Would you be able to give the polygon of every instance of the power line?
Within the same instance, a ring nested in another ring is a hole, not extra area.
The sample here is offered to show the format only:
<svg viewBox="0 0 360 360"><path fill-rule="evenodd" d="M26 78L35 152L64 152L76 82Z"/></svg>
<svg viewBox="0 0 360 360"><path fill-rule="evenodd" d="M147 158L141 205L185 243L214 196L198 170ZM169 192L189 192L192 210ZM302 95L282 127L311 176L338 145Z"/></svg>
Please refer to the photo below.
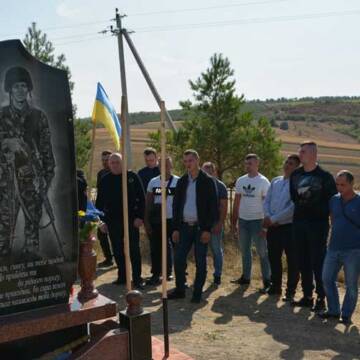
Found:
<svg viewBox="0 0 360 360"><path fill-rule="evenodd" d="M263 5L276 3L289 1L291 0L268 0L264 1L260 1L246 2L235 3L223 5L217 5L205 7L195 8L189 8L169 10L161 10L157 11L134 13L128 15L132 17L154 15L169 14L176 13L193 12L219 9L237 7L257 5ZM106 19L97 21L78 23L79 24L60 26L54 26L46 27L40 30L49 32L58 30L78 28L81 27L85 27L107 23L113 19ZM17 33L15 34L0 34L1 37L7 37L20 36L24 33Z"/></svg>
<svg viewBox="0 0 360 360"><path fill-rule="evenodd" d="M315 13L311 14L291 15L271 17L257 18L252 18L235 20L212 22L208 22L187 24L167 25L138 28L135 33L157 32L170 31L176 31L194 29L199 29L211 27L229 26L236 25L257 24L270 23L303 20L325 18L343 16L360 15L360 10L351 10L349 11L337 12Z"/></svg>
<svg viewBox="0 0 360 360"><path fill-rule="evenodd" d="M189 8L169 10L165 10L146 12L136 13L131 14L127 15L133 17L140 16L156 15L169 14L178 13L202 11L219 9L236 7L247 6L257 5L270 4L288 1L290 0L268 0L266 1L244 2L239 3L235 3L223 5L217 5L205 7L193 8Z"/></svg>
<svg viewBox="0 0 360 360"><path fill-rule="evenodd" d="M96 40L102 40L105 38L109 38L113 36L112 34L110 35L105 35L101 34L101 37L99 33L98 36L95 37L95 36L84 39L70 41L57 43L54 44L55 47L71 44L75 43L79 43L91 41Z"/></svg>
<svg viewBox="0 0 360 360"><path fill-rule="evenodd" d="M40 29L43 32L49 32L59 30L76 28L102 24L107 23L109 23L109 19L105 20L102 20L90 22L86 22L72 25L61 26L57 26L47 27ZM22 32L23 33L4 34L0 34L0 37L8 37L21 36L25 34Z"/></svg>

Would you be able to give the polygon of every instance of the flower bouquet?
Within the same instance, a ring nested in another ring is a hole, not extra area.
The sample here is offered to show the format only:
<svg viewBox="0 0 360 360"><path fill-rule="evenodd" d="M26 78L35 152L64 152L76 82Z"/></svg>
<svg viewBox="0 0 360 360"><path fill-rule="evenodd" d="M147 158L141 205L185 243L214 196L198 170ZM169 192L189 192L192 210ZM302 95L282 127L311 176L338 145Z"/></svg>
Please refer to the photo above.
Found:
<svg viewBox="0 0 360 360"><path fill-rule="evenodd" d="M96 277L96 273L97 255L93 247L96 241L96 231L101 222L100 221L100 217L104 214L95 207L91 201L88 200L86 212L82 211L78 212L80 225L79 228L79 237L80 241L79 256L78 271L81 281L81 289L77 296L80 302L85 302L98 296L98 291L96 290L94 281Z"/></svg>

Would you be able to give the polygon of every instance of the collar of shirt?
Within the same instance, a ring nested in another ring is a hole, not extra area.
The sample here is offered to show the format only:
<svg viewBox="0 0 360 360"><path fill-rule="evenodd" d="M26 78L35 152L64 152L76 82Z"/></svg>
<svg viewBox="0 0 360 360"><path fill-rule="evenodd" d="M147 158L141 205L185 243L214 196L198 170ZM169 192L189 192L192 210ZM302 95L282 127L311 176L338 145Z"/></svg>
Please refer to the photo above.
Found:
<svg viewBox="0 0 360 360"><path fill-rule="evenodd" d="M192 178L192 177L190 173L188 173L188 178L189 182L193 183L194 182L197 180L198 176L196 178Z"/></svg>

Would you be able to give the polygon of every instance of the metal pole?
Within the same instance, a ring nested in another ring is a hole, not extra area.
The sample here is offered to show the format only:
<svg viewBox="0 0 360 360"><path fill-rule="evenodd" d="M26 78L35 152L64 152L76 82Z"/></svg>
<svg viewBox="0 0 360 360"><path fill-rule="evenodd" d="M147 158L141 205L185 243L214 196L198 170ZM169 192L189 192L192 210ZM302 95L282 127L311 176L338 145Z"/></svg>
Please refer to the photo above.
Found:
<svg viewBox="0 0 360 360"><path fill-rule="evenodd" d="M164 341L165 354L165 358L169 358L169 330L168 325L167 282L167 214L167 210L166 177L166 143L165 120L165 105L164 101L161 101L160 106L160 121L161 143L161 209L162 231L162 291L163 313Z"/></svg>
<svg viewBox="0 0 360 360"><path fill-rule="evenodd" d="M116 20L117 30L118 46L119 52L120 72L122 95L124 98L125 103L125 111L126 119L129 120L128 111L127 89L126 78L124 51L122 33L121 16L116 8ZM130 127L128 123L128 126L122 131L126 131L126 139L127 137L126 147L128 158L128 167L131 168L132 163L131 140L130 131Z"/></svg>
<svg viewBox="0 0 360 360"><path fill-rule="evenodd" d="M162 100L154 84L151 79L149 74L144 64L141 59L139 54L136 49L126 29L122 29L122 32L137 63L149 87L159 107L161 108L161 102ZM165 108L164 110L166 118L171 129L176 132L177 130L176 126L175 125L170 114L169 113Z"/></svg>

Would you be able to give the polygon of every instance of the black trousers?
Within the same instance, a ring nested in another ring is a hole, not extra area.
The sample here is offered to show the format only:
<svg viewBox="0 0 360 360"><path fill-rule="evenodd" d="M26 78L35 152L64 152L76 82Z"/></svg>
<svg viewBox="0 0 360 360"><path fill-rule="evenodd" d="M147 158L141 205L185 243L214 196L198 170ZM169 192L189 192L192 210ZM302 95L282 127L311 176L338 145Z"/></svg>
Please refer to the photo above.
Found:
<svg viewBox="0 0 360 360"><path fill-rule="evenodd" d="M112 259L112 255L110 245L109 238L108 234L104 233L98 229L97 233L97 237L100 243L101 248L106 261L111 261Z"/></svg>
<svg viewBox="0 0 360 360"><path fill-rule="evenodd" d="M299 280L299 275L297 263L295 239L294 241L292 223L269 228L267 234L267 241L268 253L271 269L271 278L273 286L280 290L282 286L282 275L283 271L282 262L282 257L284 251L286 256L288 272L287 281L286 295L291 296L295 294L297 285Z"/></svg>
<svg viewBox="0 0 360 360"><path fill-rule="evenodd" d="M162 228L161 224L156 224L152 223L151 226L152 231L149 238L150 240L151 262L152 267L151 272L154 277L159 277L162 272ZM168 218L167 223L167 274L168 276L172 274L173 260L173 249L171 237L172 235L172 220Z"/></svg>
<svg viewBox="0 0 360 360"><path fill-rule="evenodd" d="M325 299L325 294L322 279L322 272L323 264L326 253L327 239L329 231L329 225L328 221L294 221L293 226L293 232L296 244L298 265L301 275L301 281L303 292L305 297L312 297L314 286L314 277L315 279L317 296L321 299Z"/></svg>
<svg viewBox="0 0 360 360"><path fill-rule="evenodd" d="M112 224L107 224L108 226L110 240L112 245L113 253L118 270L118 279L125 282L126 278L125 256L124 251L124 233L122 224L116 223ZM129 227L130 258L132 267L132 277L134 283L139 283L141 280L141 265L140 240L139 229L131 225ZM132 224L133 220L129 219L129 223Z"/></svg>

